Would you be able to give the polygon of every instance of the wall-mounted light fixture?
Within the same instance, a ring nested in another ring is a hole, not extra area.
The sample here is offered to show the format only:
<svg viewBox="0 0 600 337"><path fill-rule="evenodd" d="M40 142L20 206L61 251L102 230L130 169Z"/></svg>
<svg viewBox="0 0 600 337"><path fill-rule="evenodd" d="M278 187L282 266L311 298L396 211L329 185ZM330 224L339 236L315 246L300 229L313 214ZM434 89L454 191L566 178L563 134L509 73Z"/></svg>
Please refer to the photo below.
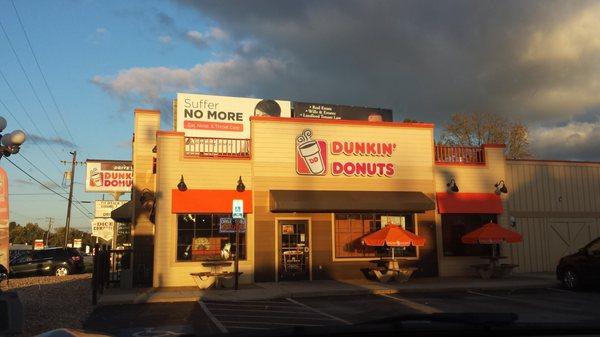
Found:
<svg viewBox="0 0 600 337"><path fill-rule="evenodd" d="M448 184L447 182L447 187L449 187L449 190L454 193L459 192L459 189L456 183L454 178L452 178Z"/></svg>
<svg viewBox="0 0 600 337"><path fill-rule="evenodd" d="M177 186L178 190L182 192L186 191L187 189L187 185L185 184L183 175L181 175L180 181Z"/></svg>
<svg viewBox="0 0 600 337"><path fill-rule="evenodd" d="M498 195L499 195L503 193L505 194L508 192L507 189L503 180L501 180L495 184L494 185L495 189L496 187L495 194Z"/></svg>
<svg viewBox="0 0 600 337"><path fill-rule="evenodd" d="M245 190L245 186L242 180L242 177L240 176L237 182L236 192L244 192Z"/></svg>

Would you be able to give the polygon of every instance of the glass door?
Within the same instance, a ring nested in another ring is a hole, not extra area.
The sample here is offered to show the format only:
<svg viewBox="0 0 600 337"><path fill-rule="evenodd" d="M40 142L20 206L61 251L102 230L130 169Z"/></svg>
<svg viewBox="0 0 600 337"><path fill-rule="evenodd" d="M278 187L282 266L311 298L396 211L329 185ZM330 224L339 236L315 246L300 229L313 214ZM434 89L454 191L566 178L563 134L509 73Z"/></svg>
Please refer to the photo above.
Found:
<svg viewBox="0 0 600 337"><path fill-rule="evenodd" d="M280 280L309 280L309 259L308 220L280 220L278 226L280 239L279 276Z"/></svg>

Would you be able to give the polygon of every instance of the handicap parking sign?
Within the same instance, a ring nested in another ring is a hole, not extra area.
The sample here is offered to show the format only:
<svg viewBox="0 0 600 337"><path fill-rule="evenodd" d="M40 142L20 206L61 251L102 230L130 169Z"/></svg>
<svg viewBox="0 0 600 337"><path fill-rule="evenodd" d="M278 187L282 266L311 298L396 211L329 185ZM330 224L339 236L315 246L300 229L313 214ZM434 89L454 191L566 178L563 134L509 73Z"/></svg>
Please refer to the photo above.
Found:
<svg viewBox="0 0 600 337"><path fill-rule="evenodd" d="M233 200L232 209L232 218L235 219L242 219L244 218L243 209L243 200L239 199L235 199Z"/></svg>

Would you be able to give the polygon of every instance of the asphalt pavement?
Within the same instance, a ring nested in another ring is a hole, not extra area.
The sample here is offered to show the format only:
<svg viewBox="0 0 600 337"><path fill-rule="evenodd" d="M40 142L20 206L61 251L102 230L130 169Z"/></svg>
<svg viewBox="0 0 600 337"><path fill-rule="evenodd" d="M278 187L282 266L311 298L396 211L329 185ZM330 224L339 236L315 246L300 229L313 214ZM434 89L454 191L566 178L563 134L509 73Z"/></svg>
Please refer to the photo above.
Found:
<svg viewBox="0 0 600 337"><path fill-rule="evenodd" d="M588 324L600 321L600 291L592 290L573 292L555 288L513 290L472 290L445 292L431 292L392 294L277 299L273 300L226 302L207 301L175 303L160 303L101 306L97 308L85 324L86 329L109 333L119 336L130 336L191 334L199 336L226 333L258 332L287 327L312 327L355 324L391 316L414 314L483 312L498 313L516 313L520 323L539 323L546 324L559 322Z"/></svg>

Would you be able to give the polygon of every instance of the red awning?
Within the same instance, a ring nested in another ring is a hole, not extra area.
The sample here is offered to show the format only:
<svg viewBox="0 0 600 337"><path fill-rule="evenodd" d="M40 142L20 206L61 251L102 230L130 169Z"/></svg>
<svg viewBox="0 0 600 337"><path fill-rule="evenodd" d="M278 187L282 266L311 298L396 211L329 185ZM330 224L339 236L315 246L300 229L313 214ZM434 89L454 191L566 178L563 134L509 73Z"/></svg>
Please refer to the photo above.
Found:
<svg viewBox="0 0 600 337"><path fill-rule="evenodd" d="M450 193L442 192L436 194L438 213L461 213L484 214L499 214L503 213L503 208L500 196L493 193Z"/></svg>
<svg viewBox="0 0 600 337"><path fill-rule="evenodd" d="M244 213L252 213L252 191L247 190L243 192L238 192L235 190L209 190L189 189L183 192L173 188L172 193L172 213L182 214L183 213L232 213L232 203L234 199L242 199L244 202Z"/></svg>

